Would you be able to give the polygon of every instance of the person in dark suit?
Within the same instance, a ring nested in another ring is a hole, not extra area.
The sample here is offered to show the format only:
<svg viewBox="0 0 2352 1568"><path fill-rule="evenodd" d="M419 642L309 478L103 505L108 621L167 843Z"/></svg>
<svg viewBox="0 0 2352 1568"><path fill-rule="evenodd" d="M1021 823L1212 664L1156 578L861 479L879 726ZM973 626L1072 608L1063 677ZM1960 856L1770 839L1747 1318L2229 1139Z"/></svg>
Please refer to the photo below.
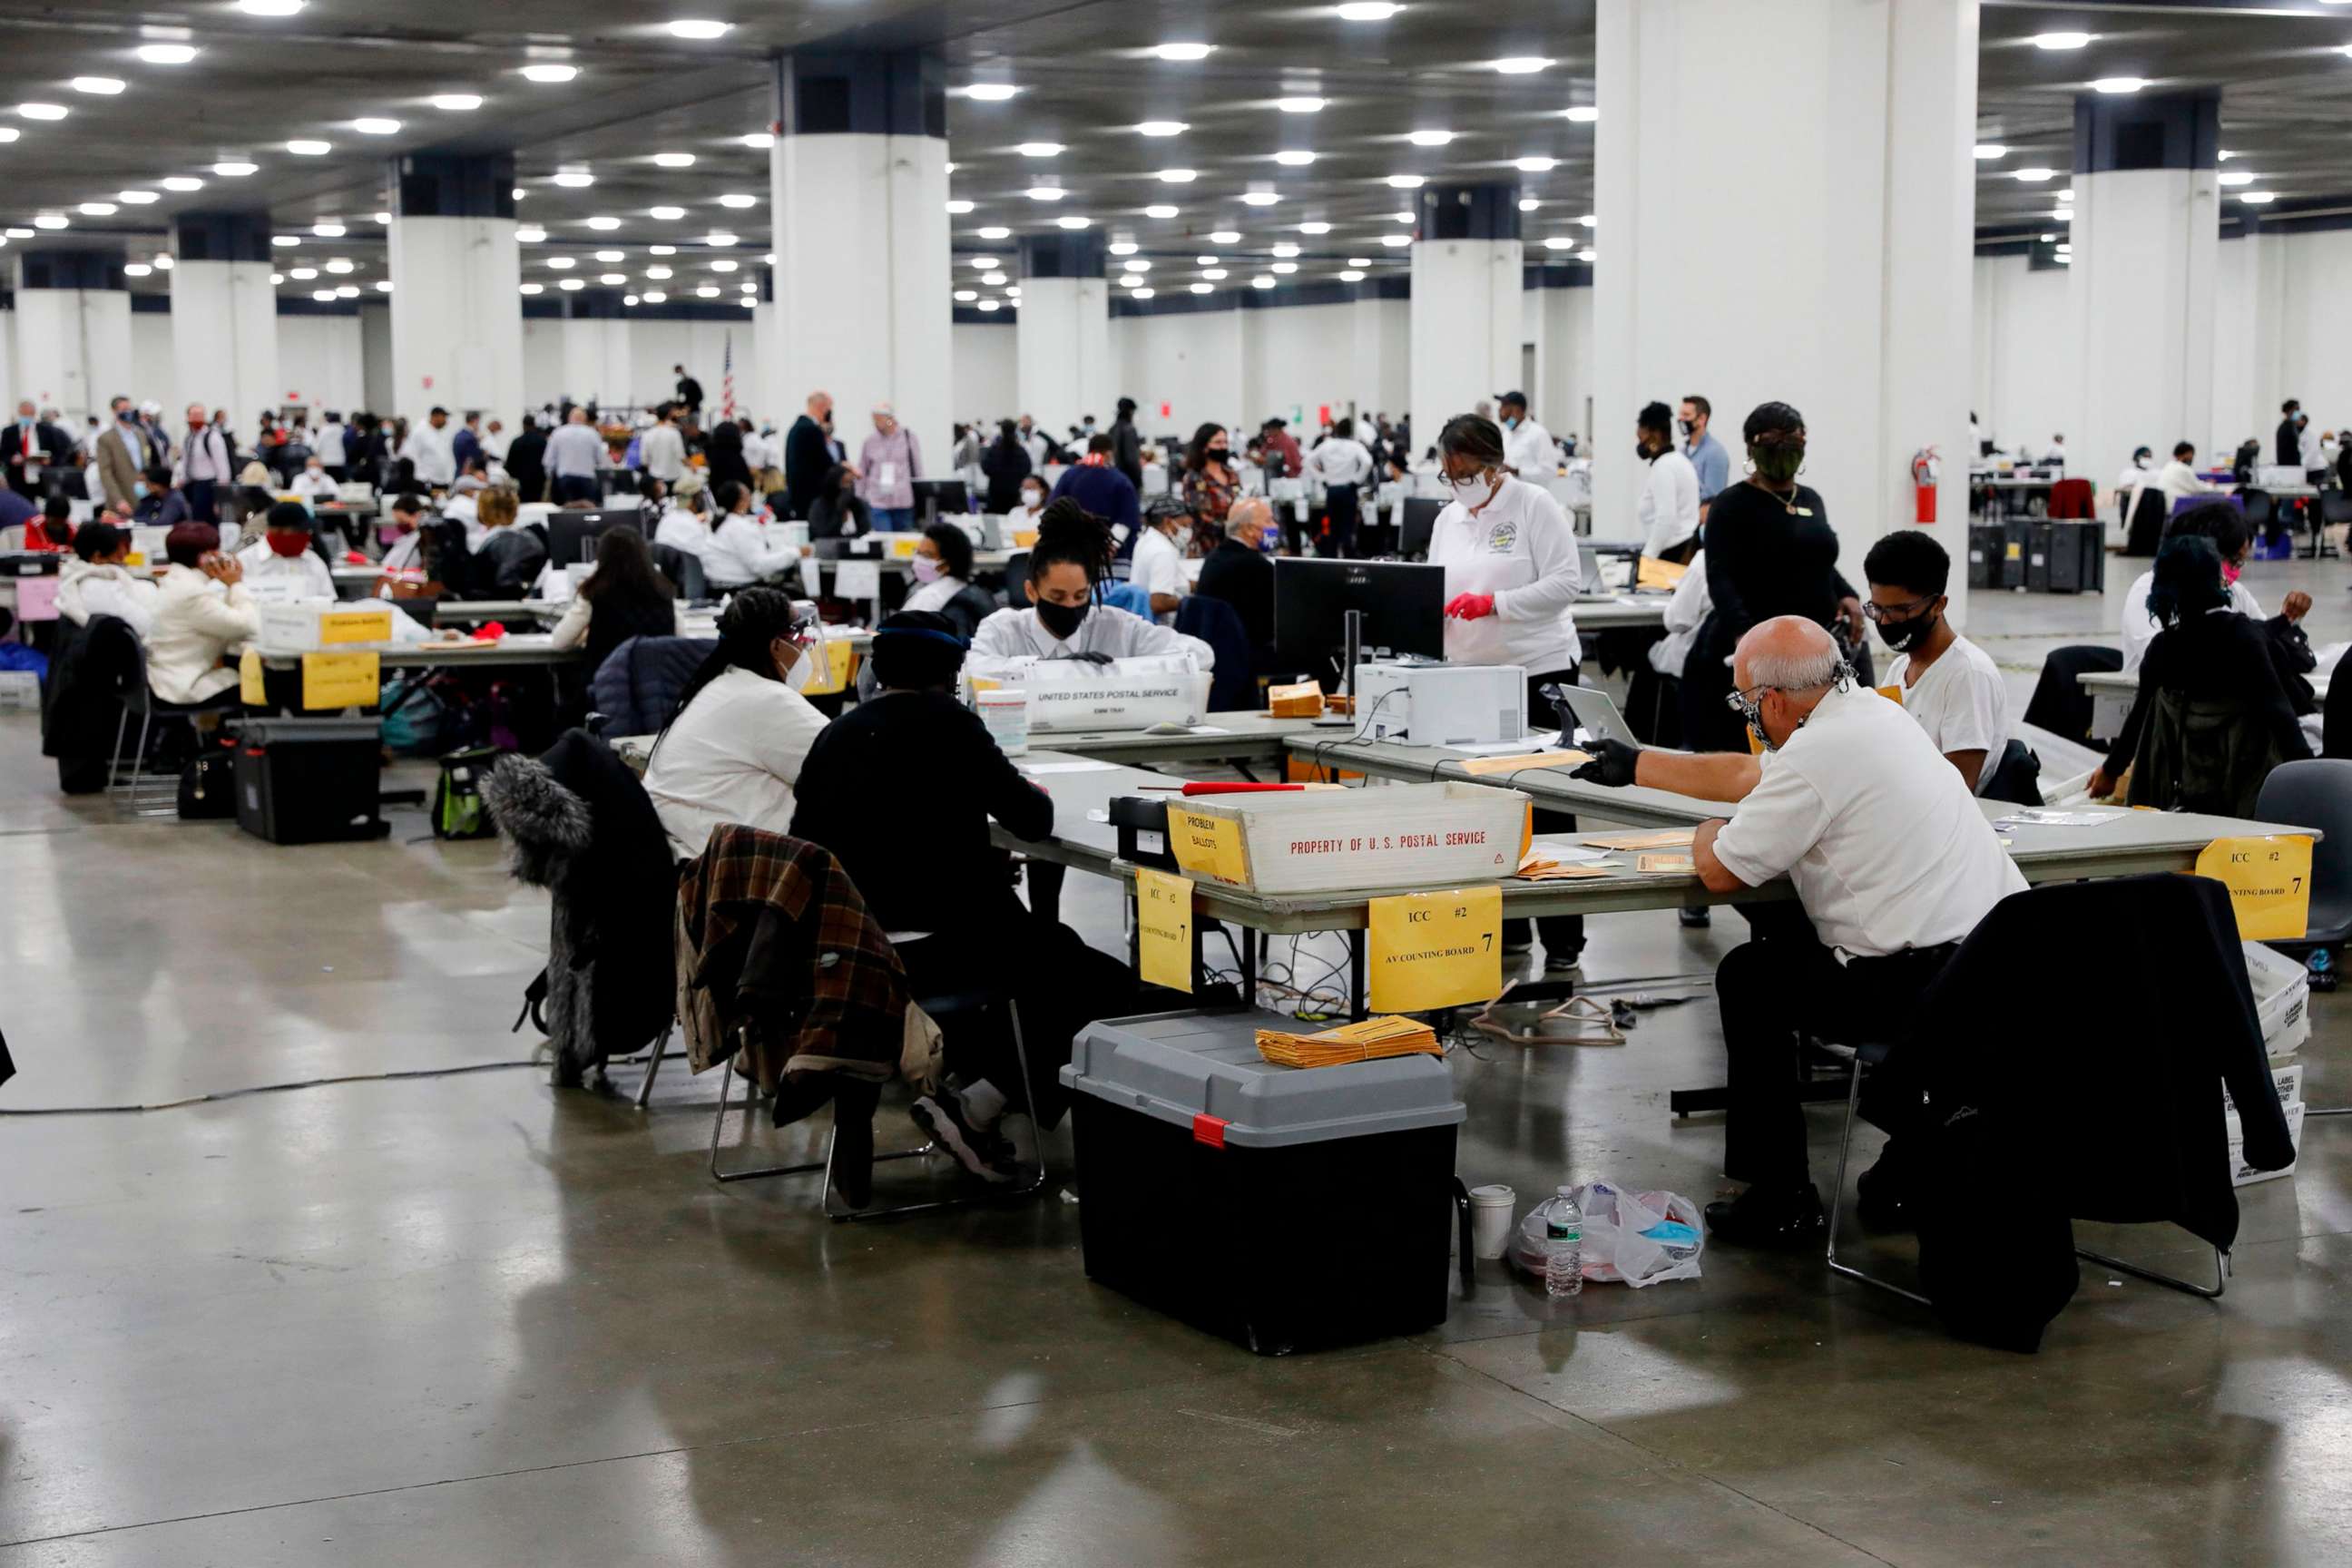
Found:
<svg viewBox="0 0 2352 1568"><path fill-rule="evenodd" d="M803 413L788 431L784 455L787 496L793 517L808 519L811 506L824 488L827 474L835 462L826 434L826 423L833 408L830 395L821 391L810 394Z"/></svg>
<svg viewBox="0 0 2352 1568"><path fill-rule="evenodd" d="M1029 453L1022 443L1015 422L1007 419L1000 421L998 438L982 455L980 465L987 480L986 510L992 514L1006 515L1020 508L1022 481L1030 476L1033 466Z"/></svg>
<svg viewBox="0 0 2352 1568"><path fill-rule="evenodd" d="M547 437L531 416L526 414L521 419L521 429L510 444L504 465L523 502L531 502L542 500L545 484L545 454Z"/></svg>
<svg viewBox="0 0 2352 1568"><path fill-rule="evenodd" d="M65 431L51 424L37 420L35 403L27 400L18 403L16 421L0 431L0 466L4 466L8 487L28 499L42 493L42 472L46 467L68 464L73 443ZM32 459L31 471L27 472L27 457Z"/></svg>
<svg viewBox="0 0 2352 1568"><path fill-rule="evenodd" d="M1261 672L1267 669L1272 652L1274 633L1274 567L1264 550L1265 535L1273 523L1268 502L1257 497L1235 501L1223 521L1224 538L1203 561L1195 593L1230 604L1236 612L1251 647L1253 658Z"/></svg>
<svg viewBox="0 0 2352 1568"><path fill-rule="evenodd" d="M2278 467L2303 468L2298 415L2300 411L2299 399L2290 398L2282 404L2283 417L2275 432L2275 462Z"/></svg>
<svg viewBox="0 0 2352 1568"><path fill-rule="evenodd" d="M1142 442L1133 420L1138 405L1132 398L1123 396L1118 400L1116 419L1109 432L1113 441L1112 466L1128 478L1139 495L1145 485L1140 458Z"/></svg>
<svg viewBox="0 0 2352 1568"><path fill-rule="evenodd" d="M698 420L704 402L704 392L700 383L688 373L681 363L673 366L676 376L675 401L684 410Z"/></svg>

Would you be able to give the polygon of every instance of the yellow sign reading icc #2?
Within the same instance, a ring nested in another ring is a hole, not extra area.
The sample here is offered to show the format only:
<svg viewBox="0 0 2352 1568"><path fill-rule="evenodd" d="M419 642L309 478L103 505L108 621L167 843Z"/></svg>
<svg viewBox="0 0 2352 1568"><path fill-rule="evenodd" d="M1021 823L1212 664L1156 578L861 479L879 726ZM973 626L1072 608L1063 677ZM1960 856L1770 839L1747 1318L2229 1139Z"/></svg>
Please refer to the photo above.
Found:
<svg viewBox="0 0 2352 1568"><path fill-rule="evenodd" d="M1501 991L1501 891L1491 887L1397 895L1369 901L1369 1007L1375 1012L1413 1012L1492 1000Z"/></svg>
<svg viewBox="0 0 2352 1568"><path fill-rule="evenodd" d="M2313 852L2313 839L2300 835L2216 838L2199 856L2195 874L2221 880L2228 889L2242 941L2298 940L2306 934Z"/></svg>
<svg viewBox="0 0 2352 1568"><path fill-rule="evenodd" d="M1189 993L1192 990L1192 882L1188 879L1150 869L1138 868L1137 882L1139 974L1143 982Z"/></svg>

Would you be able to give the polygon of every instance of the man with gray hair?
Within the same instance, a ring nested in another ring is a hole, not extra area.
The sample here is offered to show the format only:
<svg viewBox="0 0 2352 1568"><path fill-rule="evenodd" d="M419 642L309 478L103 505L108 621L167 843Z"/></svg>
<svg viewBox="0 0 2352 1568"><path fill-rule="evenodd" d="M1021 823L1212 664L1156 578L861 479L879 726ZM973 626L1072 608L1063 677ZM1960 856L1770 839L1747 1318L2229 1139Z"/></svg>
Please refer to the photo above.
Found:
<svg viewBox="0 0 2352 1568"><path fill-rule="evenodd" d="M1612 786L1637 784L1735 805L1727 817L1704 822L1694 835L1693 863L1708 890L1724 894L1789 877L1806 921L1759 921L1755 938L1722 959L1716 985L1728 1063L1725 1174L1748 1185L1738 1199L1707 1206L1709 1232L1738 1246L1817 1244L1827 1225L1808 1170L1798 1051L1806 1034L1847 1043L1887 1039L1908 1026L1922 995L1963 940L1999 900L2026 886L1966 784L1900 705L1857 685L1828 632L1803 617L1783 616L1759 623L1736 646L1730 701L1764 750L1758 755L1688 754L1603 742L1575 777ZM1870 1223L1900 1223L1910 1209L1897 1159L1900 1128L1886 1154L1864 1181L1862 1212Z"/></svg>
<svg viewBox="0 0 2352 1568"><path fill-rule="evenodd" d="M1223 521L1223 538L1203 561L1194 593L1231 604L1239 616L1259 670L1266 669L1272 654L1274 569L1265 552L1265 541L1275 522L1266 500L1252 497L1234 500Z"/></svg>

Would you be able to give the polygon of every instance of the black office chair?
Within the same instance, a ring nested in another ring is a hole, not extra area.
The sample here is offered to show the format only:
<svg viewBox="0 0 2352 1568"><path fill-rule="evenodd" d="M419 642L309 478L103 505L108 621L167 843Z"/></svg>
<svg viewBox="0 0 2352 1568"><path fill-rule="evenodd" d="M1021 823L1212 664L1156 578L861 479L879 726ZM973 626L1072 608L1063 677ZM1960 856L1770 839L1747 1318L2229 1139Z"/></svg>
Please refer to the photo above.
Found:
<svg viewBox="0 0 2352 1568"><path fill-rule="evenodd" d="M2326 758L2286 762L2273 770L2262 786L2255 806L2258 819L2311 828L2321 836L2315 844L2306 931L2302 939L2271 941L2267 945L2320 972L2338 967L2347 941L2352 941L2352 761ZM2310 1110L2308 1116L2352 1115L2352 1106Z"/></svg>
<svg viewBox="0 0 2352 1568"><path fill-rule="evenodd" d="M193 735L199 713L213 710L203 705L173 703L154 696L149 686L144 648L129 624L111 616L97 617L91 624L92 657L102 669L114 672L118 722L109 763L107 790L110 809L119 816L127 798L132 816L149 817L177 816L178 770L151 771L151 742L161 739L166 727L185 726ZM139 720L136 740L125 752L133 716Z"/></svg>
<svg viewBox="0 0 2352 1568"><path fill-rule="evenodd" d="M2352 525L2352 495L2341 489L2323 489L2318 499L2318 514L2313 534L2315 548L2319 556L2336 556L2341 554L2326 539L2326 528L2338 524Z"/></svg>

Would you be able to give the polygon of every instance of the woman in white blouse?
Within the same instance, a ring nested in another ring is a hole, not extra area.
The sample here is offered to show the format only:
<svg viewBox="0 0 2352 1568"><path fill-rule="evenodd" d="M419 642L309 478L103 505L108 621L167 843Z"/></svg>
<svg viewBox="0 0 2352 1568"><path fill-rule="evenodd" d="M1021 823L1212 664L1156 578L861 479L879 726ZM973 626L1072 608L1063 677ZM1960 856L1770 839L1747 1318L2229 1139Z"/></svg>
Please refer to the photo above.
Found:
<svg viewBox="0 0 2352 1568"><path fill-rule="evenodd" d="M700 855L714 826L738 822L777 833L788 832L794 808L793 786L809 750L827 721L803 695L824 650L810 635L814 629L788 594L775 588L751 587L735 594L718 621L719 647L688 683L674 716L656 740L642 782L679 857Z"/></svg>

